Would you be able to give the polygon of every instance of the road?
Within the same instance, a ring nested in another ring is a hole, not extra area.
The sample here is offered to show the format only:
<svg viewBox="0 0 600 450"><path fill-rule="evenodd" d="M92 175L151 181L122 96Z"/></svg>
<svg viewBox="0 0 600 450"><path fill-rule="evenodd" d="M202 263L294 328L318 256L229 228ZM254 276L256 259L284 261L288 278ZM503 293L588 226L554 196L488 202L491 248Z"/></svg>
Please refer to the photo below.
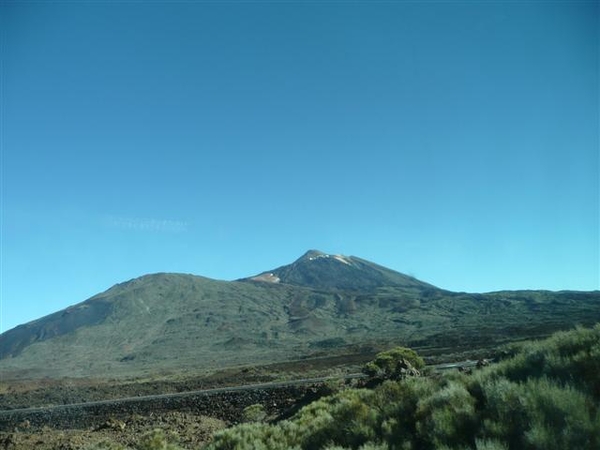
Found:
<svg viewBox="0 0 600 450"><path fill-rule="evenodd" d="M309 393L312 385L316 385L331 381L340 381L367 378L363 373L354 373L343 376L335 376L319 377L227 387L223 387L191 391L141 396L67 404L5 410L0 410L0 430L11 430L26 421L36 427L47 425L57 428L89 427L108 417L125 416L129 414L146 414L162 411L193 411L207 415L214 415L227 420L235 419L245 407L257 403L283 406L298 401ZM454 363L427 366L436 371L464 368L471 368L477 366L477 361L468 360Z"/></svg>
<svg viewBox="0 0 600 450"><path fill-rule="evenodd" d="M76 417L80 417L82 422L90 423L83 418L87 416L96 418L114 412L119 414L136 413L151 410L176 410L180 407L188 409L193 408L202 411L206 410L208 405L220 404L225 402L237 409L245 403L252 404L271 397L275 398L280 402L283 395L277 391L289 391L296 387L307 386L324 383L328 381L358 379L366 377L364 374L358 373L341 377L335 376L311 378L215 388L192 391L119 398L120 399L100 400L87 402L3 410L0 411L0 430L8 430L26 420L33 424L41 426L51 424L55 426L60 422L73 423ZM219 401L206 400L221 397Z"/></svg>

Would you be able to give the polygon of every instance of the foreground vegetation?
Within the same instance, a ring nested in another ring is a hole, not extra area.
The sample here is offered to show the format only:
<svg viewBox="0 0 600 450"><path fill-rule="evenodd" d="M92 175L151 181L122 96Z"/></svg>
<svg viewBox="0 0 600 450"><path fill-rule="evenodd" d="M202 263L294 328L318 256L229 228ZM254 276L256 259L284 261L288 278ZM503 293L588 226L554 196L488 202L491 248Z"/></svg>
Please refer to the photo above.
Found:
<svg viewBox="0 0 600 450"><path fill-rule="evenodd" d="M248 448L262 449L317 448L339 449L343 448L380 449L474 449L482 450L519 449L600 449L600 324L592 328L558 333L545 341L529 343L513 351L505 360L469 375L456 372L439 377L412 378L398 381L386 381L375 389L351 389L319 400L306 407L290 420L272 424L244 424L218 433L210 446L209 450L222 450Z"/></svg>
<svg viewBox="0 0 600 450"><path fill-rule="evenodd" d="M314 402L302 409L292 418L274 423L246 423L218 432L205 450L262 449L326 449L330 450L353 449L371 450L390 449L467 449L487 450L516 449L600 449L600 324L590 329L579 328L569 332L560 332L543 341L526 343L508 350L504 360L470 374L455 372L429 377L408 377L398 380L386 380L373 389L347 389ZM143 441L140 450L177 449L176 444L168 444L162 435L156 434Z"/></svg>

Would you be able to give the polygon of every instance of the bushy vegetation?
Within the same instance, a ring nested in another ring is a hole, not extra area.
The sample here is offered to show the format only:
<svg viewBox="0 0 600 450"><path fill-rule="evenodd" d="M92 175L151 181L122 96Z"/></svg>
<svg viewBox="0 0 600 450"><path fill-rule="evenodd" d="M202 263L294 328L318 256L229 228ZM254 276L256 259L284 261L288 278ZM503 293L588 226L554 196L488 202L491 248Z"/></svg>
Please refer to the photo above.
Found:
<svg viewBox="0 0 600 450"><path fill-rule="evenodd" d="M332 450L353 449L370 450L393 449L441 449L511 450L600 449L600 324L592 328L559 333L544 341L526 344L507 359L469 375L456 372L443 376L387 380L374 389L349 389L319 400L305 407L290 419L275 424L247 423L217 433L207 450L264 449L323 449ZM390 368L393 375L395 358L385 356L372 369Z"/></svg>
<svg viewBox="0 0 600 450"><path fill-rule="evenodd" d="M397 349L379 354L369 367L377 369L375 376L383 372L391 377L373 389L347 389L309 404L290 419L271 424L260 422L266 415L262 406L253 404L244 411L243 418L248 422L216 433L212 442L204 450L296 450L307 449L348 450L562 450L566 449L593 450L600 448L600 323L591 329L579 328L569 332L560 332L543 341L527 343L511 349L506 359L468 375L459 372L427 377L397 377L396 362L412 358L411 366L421 367L420 358L411 350ZM137 450L180 450L170 437L159 430L143 437ZM102 444L92 447L96 450L126 450L119 445Z"/></svg>
<svg viewBox="0 0 600 450"><path fill-rule="evenodd" d="M390 350L377 354L374 360L366 364L363 369L364 373L373 378L399 380L411 375L419 375L419 370L425 366L424 360L412 349L401 347L397 347Z"/></svg>

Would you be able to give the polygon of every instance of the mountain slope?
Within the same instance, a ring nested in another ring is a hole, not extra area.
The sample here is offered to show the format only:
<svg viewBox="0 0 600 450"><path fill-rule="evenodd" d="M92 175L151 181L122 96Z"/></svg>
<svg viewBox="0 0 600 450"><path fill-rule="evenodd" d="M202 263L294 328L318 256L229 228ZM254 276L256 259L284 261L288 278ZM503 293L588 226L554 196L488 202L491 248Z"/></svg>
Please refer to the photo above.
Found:
<svg viewBox="0 0 600 450"><path fill-rule="evenodd" d="M21 326L0 335L0 349L4 358L0 363L0 369L5 364L7 368L26 369L35 373L40 367L51 376L67 372L79 377L87 373L128 372L155 368L198 367L236 364L235 357L230 361L226 350L234 344L241 346L245 342L260 342L266 348L270 347L269 334L263 334L263 329L275 331L288 320L283 309L285 288L264 296L264 290L256 287L180 274L153 274L116 286L78 305ZM104 305L101 313L89 320L72 320L67 324L61 319L81 316L96 309L95 304Z"/></svg>
<svg viewBox="0 0 600 450"><path fill-rule="evenodd" d="M600 292L565 292L525 291L482 294L452 293L361 259L311 251L292 264L242 280L230 282L183 274L151 274L120 284L79 304L0 334L0 371L5 379L24 377L137 377L164 372L200 371L233 366L277 362L322 355L347 354L397 345L408 345L439 352L491 345L511 339L543 335L578 324L589 324L600 321Z"/></svg>
<svg viewBox="0 0 600 450"><path fill-rule="evenodd" d="M438 289L433 286L408 276L354 256L335 255L327 254L317 250L310 250L292 264L283 266L243 280L246 281L273 282L307 287L315 289L370 292L380 287L397 287L413 290Z"/></svg>

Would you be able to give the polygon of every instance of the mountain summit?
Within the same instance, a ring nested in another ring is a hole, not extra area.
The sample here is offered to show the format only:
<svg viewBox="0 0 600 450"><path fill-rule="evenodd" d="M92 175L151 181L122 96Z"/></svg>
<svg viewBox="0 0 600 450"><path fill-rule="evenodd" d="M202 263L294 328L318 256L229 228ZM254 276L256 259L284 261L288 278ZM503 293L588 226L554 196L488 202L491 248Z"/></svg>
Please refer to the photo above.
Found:
<svg viewBox="0 0 600 450"><path fill-rule="evenodd" d="M317 250L309 250L293 263L241 280L246 281L280 283L317 289L330 290L370 292L382 287L396 287L408 289L438 289L431 285L363 259L353 256L347 256L339 254L330 254Z"/></svg>

